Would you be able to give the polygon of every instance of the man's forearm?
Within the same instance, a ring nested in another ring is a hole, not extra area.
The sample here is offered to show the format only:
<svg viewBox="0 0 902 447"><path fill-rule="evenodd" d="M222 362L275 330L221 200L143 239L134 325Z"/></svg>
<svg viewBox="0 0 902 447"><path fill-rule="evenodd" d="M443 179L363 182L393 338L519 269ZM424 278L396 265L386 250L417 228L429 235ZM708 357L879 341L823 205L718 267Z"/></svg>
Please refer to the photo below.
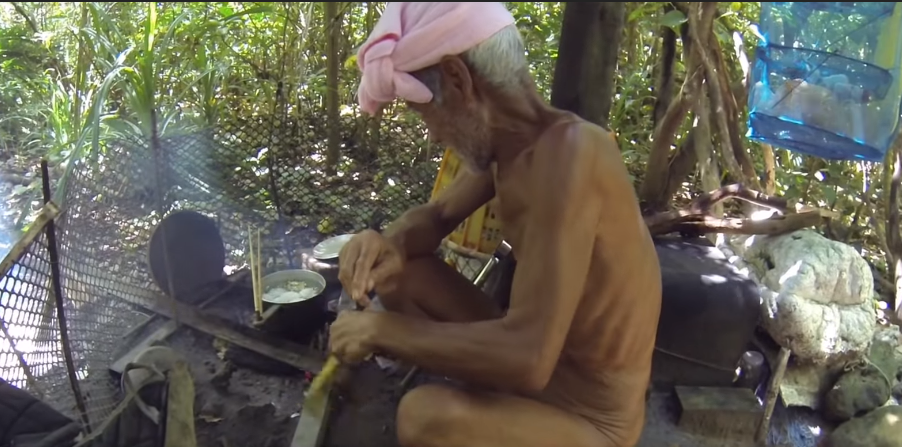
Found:
<svg viewBox="0 0 902 447"><path fill-rule="evenodd" d="M431 207L427 204L415 207L406 212L386 228L383 235L400 249L407 259L432 254L441 243L442 239L450 233L454 228L448 229Z"/></svg>
<svg viewBox="0 0 902 447"><path fill-rule="evenodd" d="M375 340L377 351L435 372L469 382L500 389L521 389L528 386L521 378L528 378L531 354L522 339L504 328L501 320L491 320L469 323L443 323L410 317L392 312L380 313L380 323L379 338Z"/></svg>

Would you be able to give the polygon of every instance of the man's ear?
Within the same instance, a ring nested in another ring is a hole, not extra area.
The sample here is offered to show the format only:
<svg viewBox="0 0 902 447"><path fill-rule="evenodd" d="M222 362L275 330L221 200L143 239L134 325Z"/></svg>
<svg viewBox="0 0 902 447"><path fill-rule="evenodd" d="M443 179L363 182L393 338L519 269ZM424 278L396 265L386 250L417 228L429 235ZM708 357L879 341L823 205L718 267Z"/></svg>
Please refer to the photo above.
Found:
<svg viewBox="0 0 902 447"><path fill-rule="evenodd" d="M460 98L466 102L472 101L476 95L474 83L468 67L459 56L445 56L440 62L440 67L443 77L442 87L451 90L450 92L445 92L446 96L449 94Z"/></svg>

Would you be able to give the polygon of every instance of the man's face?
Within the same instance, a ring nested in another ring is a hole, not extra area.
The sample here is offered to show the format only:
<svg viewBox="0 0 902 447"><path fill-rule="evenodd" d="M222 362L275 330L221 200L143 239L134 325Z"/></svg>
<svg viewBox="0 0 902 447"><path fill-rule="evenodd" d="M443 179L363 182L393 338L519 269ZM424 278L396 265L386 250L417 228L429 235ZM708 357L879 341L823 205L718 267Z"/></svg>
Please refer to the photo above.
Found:
<svg viewBox="0 0 902 447"><path fill-rule="evenodd" d="M492 150L490 142L490 133L487 120L478 106L458 107L447 102L438 105L434 103L422 104L408 103L410 109L418 113L428 129L430 139L439 144L451 147L469 169L476 172L483 172L489 169L492 161Z"/></svg>
<svg viewBox="0 0 902 447"><path fill-rule="evenodd" d="M428 129L430 139L440 144L450 146L469 169L480 173L488 170L493 159L493 152L487 108L474 93L471 80L465 66L458 60L443 65L441 101L433 101L427 104L407 103L409 108L419 114Z"/></svg>

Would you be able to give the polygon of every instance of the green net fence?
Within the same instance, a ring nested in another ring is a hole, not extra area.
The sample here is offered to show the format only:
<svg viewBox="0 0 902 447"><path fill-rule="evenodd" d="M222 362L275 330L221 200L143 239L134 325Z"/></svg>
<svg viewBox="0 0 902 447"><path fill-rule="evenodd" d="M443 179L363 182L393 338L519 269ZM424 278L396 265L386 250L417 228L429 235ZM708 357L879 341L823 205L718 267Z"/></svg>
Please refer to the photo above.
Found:
<svg viewBox="0 0 902 447"><path fill-rule="evenodd" d="M298 253L331 236L384 225L410 207L428 201L441 162L442 150L427 144L425 130L416 120L399 113L386 113L377 123L354 116L342 116L338 123L329 123L320 107L312 106L285 113L222 121L200 131L162 135L157 153L147 139L127 138L103 141L102 151L76 163L65 185L64 215L57 219L62 288L75 373L91 424L95 426L115 407L120 389L108 369L125 336L148 319L160 290L153 281L148 259L148 243L162 215L178 210L194 210L216 222L224 243L227 273L247 265L246 248L249 226L263 229L262 250L267 270L298 266ZM76 416L75 397L68 381L50 283L50 266L46 239L42 236L32 242L0 281L0 314L3 324L0 340L0 377L18 387L26 389L69 415ZM338 158L329 156L329 126L338 125ZM479 266L465 263L467 275L472 277Z"/></svg>

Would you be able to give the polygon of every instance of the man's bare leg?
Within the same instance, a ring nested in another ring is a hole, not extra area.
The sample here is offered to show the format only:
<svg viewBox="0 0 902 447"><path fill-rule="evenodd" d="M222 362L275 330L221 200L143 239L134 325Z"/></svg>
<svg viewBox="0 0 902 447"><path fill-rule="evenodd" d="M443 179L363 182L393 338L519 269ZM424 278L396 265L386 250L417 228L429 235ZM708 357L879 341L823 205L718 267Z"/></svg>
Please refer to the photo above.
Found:
<svg viewBox="0 0 902 447"><path fill-rule="evenodd" d="M440 385L425 385L412 390L402 398L397 415L397 430L400 446L405 447L628 447L616 444L581 417L531 399L506 394L470 392Z"/></svg>
<svg viewBox="0 0 902 447"><path fill-rule="evenodd" d="M408 260L396 289L389 293L376 290L382 304L389 310L413 316L425 317L437 321L454 322L477 321L501 317L501 310L487 295L451 267L437 257L430 256Z"/></svg>
<svg viewBox="0 0 902 447"><path fill-rule="evenodd" d="M397 426L399 441L402 447L534 447L618 447L582 418L558 408L526 398L490 392L466 391L440 385L425 385L408 392L402 399L398 409ZM408 261L398 287L391 294L378 293L383 304L388 310L440 321L475 321L501 317L501 310L487 295L448 265L433 256Z"/></svg>

